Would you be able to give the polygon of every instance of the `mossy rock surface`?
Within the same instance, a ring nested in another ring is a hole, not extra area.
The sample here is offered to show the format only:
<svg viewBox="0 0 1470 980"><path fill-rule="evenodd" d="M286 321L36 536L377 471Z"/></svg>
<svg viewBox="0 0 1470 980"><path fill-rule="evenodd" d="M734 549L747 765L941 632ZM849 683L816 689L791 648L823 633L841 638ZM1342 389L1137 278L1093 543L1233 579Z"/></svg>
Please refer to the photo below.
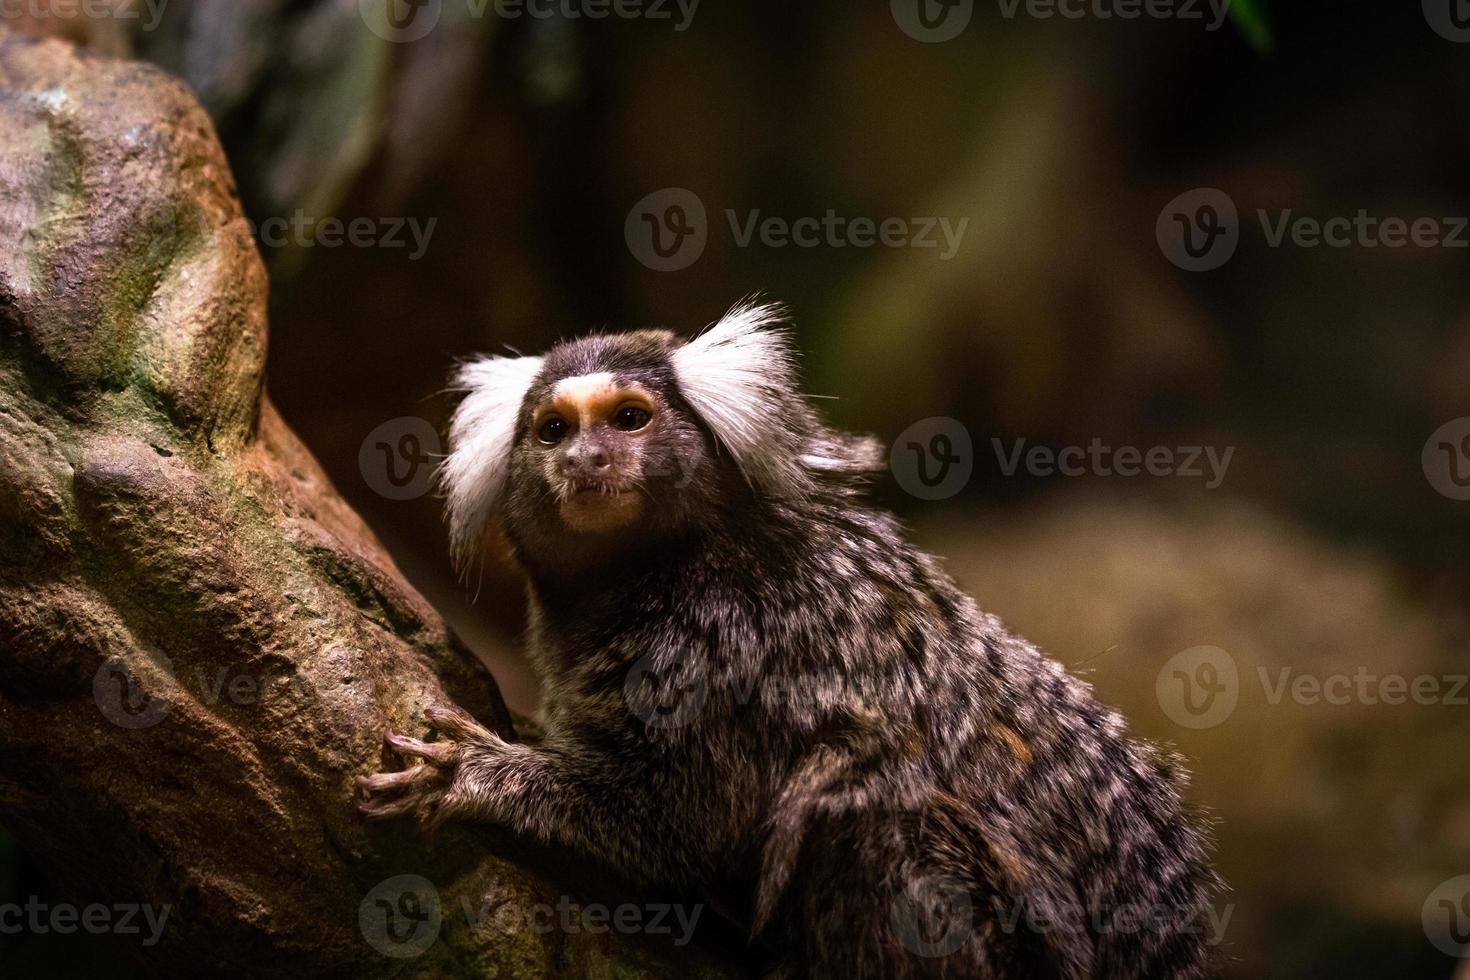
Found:
<svg viewBox="0 0 1470 980"><path fill-rule="evenodd" d="M431 837L410 824L365 825L353 808L353 776L382 769L386 728L426 736L425 706L453 701L506 734L512 725L492 679L411 586L264 395L267 280L211 123L184 85L153 67L86 54L62 41L0 35L0 820L78 903L145 903L170 912L156 946L127 941L152 973L195 976L202 967L250 976L730 976L707 953L615 933L507 928L466 913L490 902L527 910L611 886L600 872L480 828L449 828ZM399 877L430 888L442 915L428 936Z"/></svg>

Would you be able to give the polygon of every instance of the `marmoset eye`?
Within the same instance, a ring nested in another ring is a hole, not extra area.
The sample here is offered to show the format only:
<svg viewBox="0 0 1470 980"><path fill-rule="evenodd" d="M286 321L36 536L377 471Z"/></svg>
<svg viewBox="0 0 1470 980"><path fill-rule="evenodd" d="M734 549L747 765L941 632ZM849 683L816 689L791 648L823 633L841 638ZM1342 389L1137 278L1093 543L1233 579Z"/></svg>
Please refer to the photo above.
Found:
<svg viewBox="0 0 1470 980"><path fill-rule="evenodd" d="M629 432L641 430L651 421L651 413L645 409L634 406L628 406L618 410L614 417L613 422L614 427L622 431Z"/></svg>
<svg viewBox="0 0 1470 980"><path fill-rule="evenodd" d="M538 437L541 442L548 445L555 445L564 439L569 429L568 422L558 417L552 417L545 421L538 432Z"/></svg>

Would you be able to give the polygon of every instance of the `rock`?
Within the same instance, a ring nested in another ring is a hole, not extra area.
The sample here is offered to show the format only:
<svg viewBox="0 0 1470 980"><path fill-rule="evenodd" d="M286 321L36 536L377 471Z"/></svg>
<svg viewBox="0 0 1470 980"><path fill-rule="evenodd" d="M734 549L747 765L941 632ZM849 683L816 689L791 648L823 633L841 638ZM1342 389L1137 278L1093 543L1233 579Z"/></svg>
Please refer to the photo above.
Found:
<svg viewBox="0 0 1470 980"><path fill-rule="evenodd" d="M208 119L183 85L156 69L13 35L0 35L0 462L0 818L77 902L135 902L170 911L156 946L120 937L162 975L194 975L201 967L260 976L413 975L536 976L564 969L632 976L727 974L709 955L572 929L532 930L530 908L566 904L571 888L617 888L597 870L479 828L450 828L432 840L410 824L366 826L353 807L352 777L382 769L385 728L425 736L424 707L453 700L505 735L513 729L492 679L409 584L263 395L267 278L240 211L235 184ZM492 900L519 912L505 929L469 913ZM437 904L438 919L412 916Z"/></svg>

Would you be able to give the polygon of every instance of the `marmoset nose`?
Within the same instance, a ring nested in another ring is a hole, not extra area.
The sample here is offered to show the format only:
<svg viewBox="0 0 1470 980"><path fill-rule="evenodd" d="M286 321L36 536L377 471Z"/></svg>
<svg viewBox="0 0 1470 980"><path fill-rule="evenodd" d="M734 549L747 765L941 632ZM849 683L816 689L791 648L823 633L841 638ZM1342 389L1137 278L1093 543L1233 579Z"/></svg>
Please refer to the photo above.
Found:
<svg viewBox="0 0 1470 980"><path fill-rule="evenodd" d="M600 444L575 446L568 449L565 457L568 470L571 474L601 475L611 467L612 461L610 452Z"/></svg>

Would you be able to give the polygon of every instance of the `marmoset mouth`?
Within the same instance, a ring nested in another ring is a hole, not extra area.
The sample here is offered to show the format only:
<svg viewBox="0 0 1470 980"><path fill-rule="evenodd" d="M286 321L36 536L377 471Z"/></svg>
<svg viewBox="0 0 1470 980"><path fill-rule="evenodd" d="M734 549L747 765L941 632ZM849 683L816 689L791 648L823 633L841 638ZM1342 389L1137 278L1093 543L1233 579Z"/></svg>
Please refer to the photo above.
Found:
<svg viewBox="0 0 1470 980"><path fill-rule="evenodd" d="M633 522L642 511L644 497L631 485L620 485L604 481L582 480L570 483L570 491L561 502L559 512L564 523L574 531L585 532L610 531Z"/></svg>
<svg viewBox="0 0 1470 980"><path fill-rule="evenodd" d="M633 490L631 486L618 484L610 481L590 479L569 480L570 497L615 496Z"/></svg>

